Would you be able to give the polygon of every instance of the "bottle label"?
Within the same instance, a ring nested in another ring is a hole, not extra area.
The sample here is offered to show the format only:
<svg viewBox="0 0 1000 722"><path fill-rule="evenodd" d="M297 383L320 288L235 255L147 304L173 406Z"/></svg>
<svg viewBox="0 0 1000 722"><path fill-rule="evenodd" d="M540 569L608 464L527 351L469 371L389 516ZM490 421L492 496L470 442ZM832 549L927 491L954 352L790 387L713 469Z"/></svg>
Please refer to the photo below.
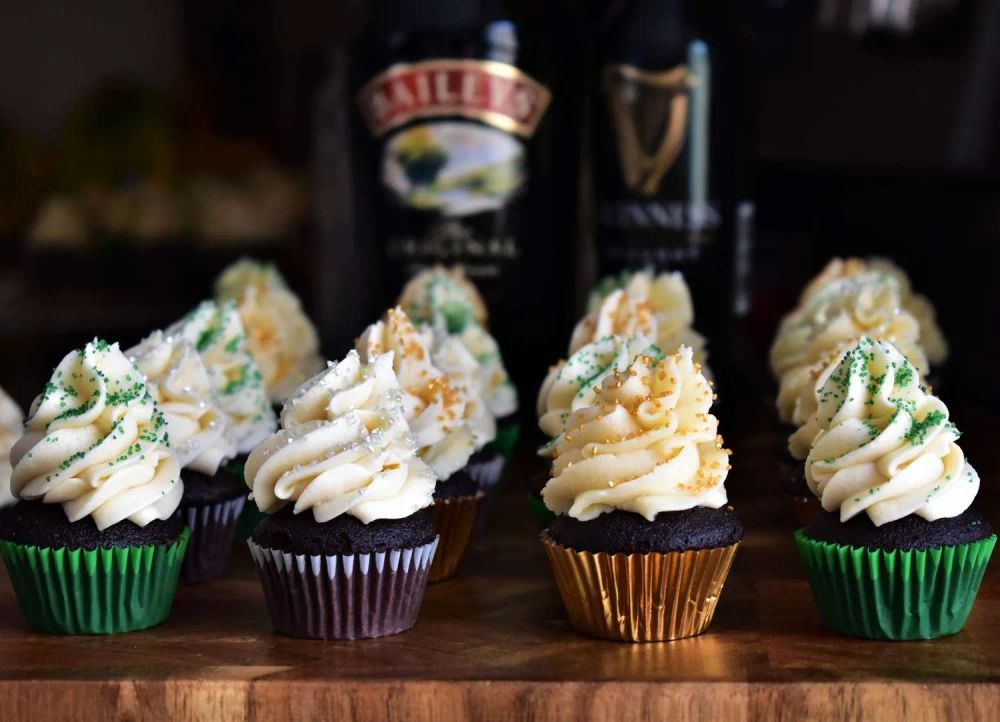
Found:
<svg viewBox="0 0 1000 722"><path fill-rule="evenodd" d="M525 149L520 139L495 128L461 121L440 121L418 122L396 133L384 144L381 163L382 183L400 204L417 210L434 211L451 218L499 210L521 191L526 177Z"/></svg>
<svg viewBox="0 0 1000 722"><path fill-rule="evenodd" d="M477 120L506 132L528 138L532 136L551 99L550 93L546 88L514 66L500 62L465 59L441 59L408 64L393 65L367 83L359 92L358 101L363 117L373 135L379 136L416 118L461 117Z"/></svg>
<svg viewBox="0 0 1000 722"><path fill-rule="evenodd" d="M551 100L550 91L517 68L506 63L468 59L438 59L415 63L393 65L364 85L356 98L366 125L378 142L383 211L378 219L386 258L409 273L431 263L462 263L471 277L493 278L522 255L518 236L525 222L519 205L529 179L526 143L532 137Z"/></svg>
<svg viewBox="0 0 1000 722"><path fill-rule="evenodd" d="M618 182L607 183L599 195L598 223L607 232L601 242L603 256L618 263L651 263L665 265L697 259L700 247L711 241L722 220L718 203L709 197L709 129L710 63L706 44L696 39L688 45L685 62L667 69L649 70L625 64L608 65L602 69L601 86L620 174Z"/></svg>

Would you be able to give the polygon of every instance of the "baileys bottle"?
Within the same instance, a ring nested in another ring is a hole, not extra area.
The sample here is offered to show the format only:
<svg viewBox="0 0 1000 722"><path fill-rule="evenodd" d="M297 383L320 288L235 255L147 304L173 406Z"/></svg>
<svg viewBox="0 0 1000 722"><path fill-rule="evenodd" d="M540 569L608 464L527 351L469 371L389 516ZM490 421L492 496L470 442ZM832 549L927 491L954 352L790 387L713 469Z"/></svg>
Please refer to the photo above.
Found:
<svg viewBox="0 0 1000 722"><path fill-rule="evenodd" d="M352 60L352 89L357 107L355 130L354 188L360 234L377 265L378 306L391 304L410 275L431 264L460 265L485 296L491 315L490 326L500 343L515 381L526 395L544 369L538 364L559 356L568 324L567 314L574 263L569 250L574 224L554 222L560 197L556 181L575 184L575 180L553 174L555 157L551 141L557 102L549 83L544 36L529 3L520 9L495 0L377 0L368 29L355 45Z"/></svg>

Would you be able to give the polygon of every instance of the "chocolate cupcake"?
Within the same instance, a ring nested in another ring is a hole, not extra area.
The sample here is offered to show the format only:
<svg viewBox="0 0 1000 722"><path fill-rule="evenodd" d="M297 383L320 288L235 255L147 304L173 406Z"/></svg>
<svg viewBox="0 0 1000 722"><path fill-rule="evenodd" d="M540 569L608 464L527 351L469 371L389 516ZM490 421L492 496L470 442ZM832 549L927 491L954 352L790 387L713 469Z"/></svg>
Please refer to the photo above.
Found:
<svg viewBox="0 0 1000 722"><path fill-rule="evenodd" d="M901 286L893 275L869 269L860 262L850 264L843 274L824 276L822 284L815 281L808 286L798 307L783 319L771 351L772 369L780 382L776 404L783 437L787 437L787 451L793 459L785 461L784 449L779 455L782 477L786 479L806 456L817 429L811 421L817 407L817 390L837 365L842 355L864 335L875 338L893 339L900 351L923 373L928 369L928 359L922 341L920 323L904 306ZM801 475L793 483L786 485L789 515L799 526L819 510L812 494L803 488Z"/></svg>
<svg viewBox="0 0 1000 722"><path fill-rule="evenodd" d="M539 420L539 428L548 441L539 448L539 454L546 459L545 468L540 472L529 476L529 504L543 527L552 521L553 515L545 506L541 499L541 491L548 477L552 447L564 430L572 412L594 404L601 380L614 371L625 372L638 354L647 353L657 359L663 355L643 333L630 337L612 335L603 337L585 345L550 369L539 391L536 408Z"/></svg>
<svg viewBox="0 0 1000 722"><path fill-rule="evenodd" d="M303 311L299 298L293 293L275 265L243 257L222 272L215 284L216 298L221 304L231 300L235 305L245 332L247 348L254 359L269 398L275 404L282 404L302 382L319 372L325 365L319 351L318 335L312 323Z"/></svg>
<svg viewBox="0 0 1000 722"><path fill-rule="evenodd" d="M660 360L642 353L623 372L615 369L600 382L592 405L574 411L552 448L554 459L552 476L541 494L548 509L559 515L541 536L572 624L585 634L622 641L661 641L701 634L709 625L735 553L743 536L743 527L728 505L724 483L729 471L729 451L724 449L716 418L710 414L713 393L688 347L683 346L676 353Z"/></svg>
<svg viewBox="0 0 1000 722"><path fill-rule="evenodd" d="M425 325L417 327L429 351L433 365L448 376L454 386L461 388L465 399L464 422L474 440L474 451L465 464L464 471L477 482L478 486L487 492L499 483L505 464L505 456L496 446L498 432L496 419L488 403L488 390L483 383L484 373L482 364L459 338L448 333L441 323L434 327Z"/></svg>
<svg viewBox="0 0 1000 722"><path fill-rule="evenodd" d="M0 547L20 606L30 625L41 631L75 634L94 634L132 631L160 623L169 613L189 533L173 515L183 494L179 461L168 444L165 419L147 389L141 373L117 348L97 339L64 358L33 405L23 436L12 449L11 491L23 502L3 512L0 522Z"/></svg>
<svg viewBox="0 0 1000 722"><path fill-rule="evenodd" d="M904 309L918 321L921 341L929 363L933 369L940 369L945 363L949 354L948 344L937 322L936 311L930 300L914 291L910 279L904 269L889 259L880 257L860 258L835 258L831 259L820 273L810 281L802 295L803 301L815 296L829 285L839 279L871 273L881 274L891 278L897 286Z"/></svg>
<svg viewBox="0 0 1000 722"><path fill-rule="evenodd" d="M362 361L370 361L382 354L391 353L393 367L403 393L403 407L421 458L432 468L439 481L432 512L442 538L430 579L433 583L454 576L465 553L485 494L478 480L473 478L466 468L478 445L470 410L470 397L467 387L434 365L430 350L432 339L417 330L401 308L389 309L384 318L368 327L356 343Z"/></svg>
<svg viewBox="0 0 1000 722"><path fill-rule="evenodd" d="M997 537L983 518L969 509L980 487L979 477L956 442L960 433L949 419L948 408L922 385L919 373L891 343L864 337L841 360L819 389L814 423L818 430L805 463L805 479L825 511L795 534L824 624L845 635L882 639L928 639L959 632L968 617Z"/></svg>
<svg viewBox="0 0 1000 722"><path fill-rule="evenodd" d="M207 371L216 403L227 418L226 438L235 446L235 458L221 463L215 474L228 489L233 485L225 483L235 477L242 479L242 463L256 444L276 429L276 417L267 393L263 375L249 349L248 338L235 303L231 300L220 303L205 301L184 318L174 324L166 331L166 335L186 341L196 349ZM252 528L262 515L252 501L245 501L236 525Z"/></svg>
<svg viewBox="0 0 1000 722"><path fill-rule="evenodd" d="M437 544L437 536L428 512L436 479L433 470L419 458L405 414L403 396L392 368L392 354L379 355L365 364L353 350L345 359L303 384L282 410L281 429L256 447L247 461L245 475L259 508L269 516L257 526L249 543L276 631L293 636L328 639L375 637L402 632L415 623Z"/></svg>
<svg viewBox="0 0 1000 722"><path fill-rule="evenodd" d="M243 481L226 473L222 464L235 454L235 445L227 433L229 420L219 407L206 368L196 350L182 338L167 336L158 331L125 353L144 376L150 393L164 416L167 435L183 469L184 491L177 513L192 533L182 572L182 580L189 583L211 580L221 575L231 547L236 524L247 494Z"/></svg>
<svg viewBox="0 0 1000 722"><path fill-rule="evenodd" d="M657 275L650 269L627 271L602 279L591 292L588 301L588 312L575 327L570 341L569 354L573 354L583 346L610 335L630 337L641 333L665 353L672 354L682 345L691 348L696 362L702 364L704 373L710 377L706 363L707 355L705 338L693 328L694 310L689 289L681 272L665 272Z"/></svg>
<svg viewBox="0 0 1000 722"><path fill-rule="evenodd" d="M448 268L439 265L419 271L405 285L397 302L398 306L413 320L421 323L434 324L441 319L448 333L457 334L471 324L485 327L488 320L487 308L475 285L468 280L460 266Z"/></svg>
<svg viewBox="0 0 1000 722"><path fill-rule="evenodd" d="M488 331L488 316L485 304L477 289L465 276L460 267L447 268L436 266L417 273L404 287L397 304L422 331L424 327L432 329L435 364L454 378L456 373L460 374L470 396L479 396L494 420L490 437L466 467L487 492L493 490L499 482L519 437L521 427L513 420L501 421L514 414L518 406L517 392L507 373L498 344ZM447 348L454 345L455 341L466 351L467 359L457 359L460 368L449 367L448 360L441 358L442 353L450 353Z"/></svg>

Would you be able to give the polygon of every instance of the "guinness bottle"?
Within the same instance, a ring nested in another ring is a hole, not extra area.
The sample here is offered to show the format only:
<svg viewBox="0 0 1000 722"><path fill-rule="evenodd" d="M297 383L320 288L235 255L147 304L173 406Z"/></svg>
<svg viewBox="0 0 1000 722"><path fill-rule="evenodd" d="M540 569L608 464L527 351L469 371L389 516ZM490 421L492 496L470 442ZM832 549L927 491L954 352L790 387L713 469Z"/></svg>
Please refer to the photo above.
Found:
<svg viewBox="0 0 1000 722"><path fill-rule="evenodd" d="M573 263L567 247L572 231L571 223L561 233L555 223L551 141L553 105L542 33L532 33L532 24L542 20L495 0L376 0L371 25L355 47L352 73L358 110L355 196L359 199L359 227L365 229L379 269L380 306L391 303L411 274L430 264L461 264L486 298L491 314L491 329L499 339L512 374L524 394L536 383L546 360L557 357L559 335L550 330L565 328Z"/></svg>
<svg viewBox="0 0 1000 722"><path fill-rule="evenodd" d="M720 0L632 0L595 34L595 76L592 80L592 142L596 207L595 240L602 273L648 266L684 272L694 297L699 326L715 338L731 328L732 319L748 312L747 288L754 207L749 198L748 154L755 125L749 104L748 66L734 10Z"/></svg>

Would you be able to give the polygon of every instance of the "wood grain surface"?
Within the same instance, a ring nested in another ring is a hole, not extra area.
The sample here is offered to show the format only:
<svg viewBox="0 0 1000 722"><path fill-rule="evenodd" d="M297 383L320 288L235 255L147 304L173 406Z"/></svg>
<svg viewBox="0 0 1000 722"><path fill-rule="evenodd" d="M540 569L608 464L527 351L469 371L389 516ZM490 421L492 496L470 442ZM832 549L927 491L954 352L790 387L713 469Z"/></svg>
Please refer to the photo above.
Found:
<svg viewBox="0 0 1000 722"><path fill-rule="evenodd" d="M750 526L708 634L678 642L633 645L589 639L576 634L567 622L521 488L508 481L457 579L429 587L417 627L395 637L349 642L315 642L280 637L272 634L261 591L245 547L237 547L226 576L215 583L180 588L169 621L152 630L110 637L60 637L33 633L25 628L5 573L0 573L0 721L77 720L447 720L769 720L985 720L1000 716L1000 577L990 568L968 625L959 635L935 641L892 643L845 639L822 628L791 538L792 527L773 523L782 499L764 481L771 467L763 456L773 441L750 434L733 444L746 455L745 471L732 476L734 502ZM971 435L988 463L998 461L989 434ZM996 474L984 472L984 488L995 489Z"/></svg>

